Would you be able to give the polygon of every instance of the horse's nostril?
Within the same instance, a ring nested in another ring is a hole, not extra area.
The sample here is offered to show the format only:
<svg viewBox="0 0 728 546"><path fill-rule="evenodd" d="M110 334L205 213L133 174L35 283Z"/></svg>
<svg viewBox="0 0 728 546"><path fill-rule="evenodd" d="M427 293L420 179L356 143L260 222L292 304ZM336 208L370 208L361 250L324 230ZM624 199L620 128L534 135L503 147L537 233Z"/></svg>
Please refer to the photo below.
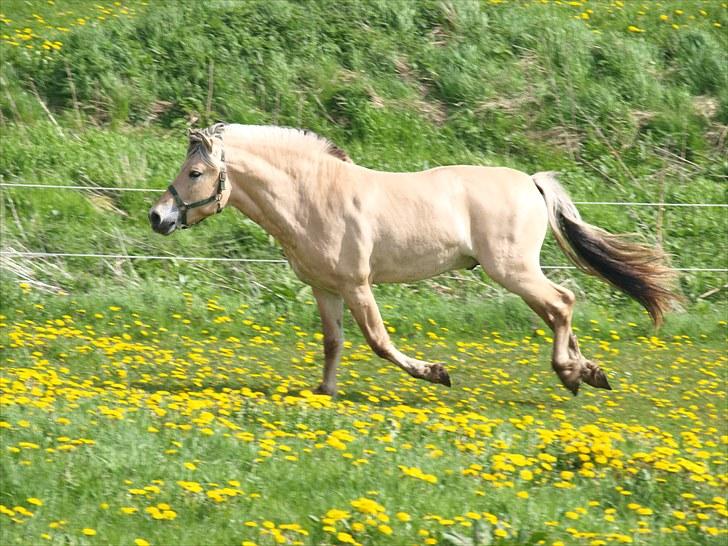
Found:
<svg viewBox="0 0 728 546"><path fill-rule="evenodd" d="M161 222L161 218L159 214L156 211L152 210L149 214L149 218L152 225L152 227L158 227Z"/></svg>

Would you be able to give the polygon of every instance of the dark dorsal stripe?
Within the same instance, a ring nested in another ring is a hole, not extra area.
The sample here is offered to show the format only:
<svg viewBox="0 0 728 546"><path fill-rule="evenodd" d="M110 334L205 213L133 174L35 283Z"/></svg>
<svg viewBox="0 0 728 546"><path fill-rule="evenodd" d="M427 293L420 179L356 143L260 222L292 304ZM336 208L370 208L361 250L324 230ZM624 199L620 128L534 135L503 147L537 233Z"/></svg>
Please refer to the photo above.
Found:
<svg viewBox="0 0 728 546"><path fill-rule="evenodd" d="M331 155L343 161L352 163L352 161L346 152L327 138L323 137L312 131L307 129L298 129L305 135L310 135L319 139L327 143L328 147L327 151L329 155Z"/></svg>

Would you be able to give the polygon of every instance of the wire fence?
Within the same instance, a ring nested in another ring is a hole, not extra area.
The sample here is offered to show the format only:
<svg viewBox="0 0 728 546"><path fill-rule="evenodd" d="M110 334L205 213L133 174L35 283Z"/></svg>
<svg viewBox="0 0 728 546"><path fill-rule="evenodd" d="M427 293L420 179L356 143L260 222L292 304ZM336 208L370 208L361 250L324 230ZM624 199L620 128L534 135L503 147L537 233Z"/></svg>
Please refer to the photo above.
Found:
<svg viewBox="0 0 728 546"><path fill-rule="evenodd" d="M0 187L17 188L42 189L61 189L87 191L106 191L129 192L163 192L165 188L136 188L112 186L78 185L56 184L24 183L12 183L0 182ZM575 205L631 206L664 207L683 207L706 208L728 208L728 204L716 203L696 203L630 202L608 201L575 201Z"/></svg>
<svg viewBox="0 0 728 546"><path fill-rule="evenodd" d="M46 252L10 251L0 251L0 256L32 258L86 258L119 259L156 260L179 261L222 262L258 263L271 264L288 264L287 260L270 258L236 258L214 257L182 256L173 255L169 256L153 255L104 254L98 253L80 253Z"/></svg>
<svg viewBox="0 0 728 546"><path fill-rule="evenodd" d="M153 260L178 261L221 262L246 263L279 264L288 264L288 260L269 258L237 258L215 257L183 256L136 255L120 254L80 253L50 252L4 251L0 251L0 256L27 258L87 258L110 259ZM704 268L694 267L692 268L672 268L677 271L686 272L728 272L728 268ZM564 265L545 265L540 267L545 270L569 270L578 269L574 266Z"/></svg>
<svg viewBox="0 0 728 546"><path fill-rule="evenodd" d="M288 264L287 260L276 258L238 258L187 256L140 255L89 253L11 251L2 250L0 256L24 258L86 258L109 259L152 260L179 261L215 262L250 263L279 264L283 265ZM162 188L136 188L113 186L27 183L23 182L0 182L0 187L7 188L52 189L91 191L146 192L162 192ZM681 207L704 208L728 208L728 204L718 203L681 203L647 202L591 201L574 201L578 205L619 206L632 207ZM700 272L723 273L728 272L728 268L684 267L673 269L683 272ZM543 265L542 270L572 270L578 268L568 265Z"/></svg>

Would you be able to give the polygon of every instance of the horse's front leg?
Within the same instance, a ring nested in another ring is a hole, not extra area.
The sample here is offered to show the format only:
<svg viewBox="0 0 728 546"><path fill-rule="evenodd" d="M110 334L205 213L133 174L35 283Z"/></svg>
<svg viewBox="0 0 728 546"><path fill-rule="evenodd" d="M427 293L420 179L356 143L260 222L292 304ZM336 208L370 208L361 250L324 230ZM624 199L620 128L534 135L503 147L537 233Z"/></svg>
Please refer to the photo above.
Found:
<svg viewBox="0 0 728 546"><path fill-rule="evenodd" d="M324 338L324 360L323 381L315 391L318 394L335 395L337 390L336 374L341 355L343 344L343 301L340 295L313 288L313 294L316 300L322 324L322 330Z"/></svg>
<svg viewBox="0 0 728 546"><path fill-rule="evenodd" d="M443 384L447 386L451 385L449 376L442 364L426 362L409 357L400 352L392 343L388 333L384 325L370 286L368 284L344 288L342 292L345 301L370 346L377 355L394 363L406 371L413 377L424 379L433 383Z"/></svg>

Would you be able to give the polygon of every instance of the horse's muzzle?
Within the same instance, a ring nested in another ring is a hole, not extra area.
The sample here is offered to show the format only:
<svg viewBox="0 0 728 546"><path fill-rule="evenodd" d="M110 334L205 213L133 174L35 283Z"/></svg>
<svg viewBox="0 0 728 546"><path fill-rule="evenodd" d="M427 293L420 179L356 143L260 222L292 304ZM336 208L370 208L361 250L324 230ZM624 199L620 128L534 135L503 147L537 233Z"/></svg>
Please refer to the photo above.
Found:
<svg viewBox="0 0 728 546"><path fill-rule="evenodd" d="M149 211L149 219L151 226L154 231L163 235L169 235L176 229L177 225L176 219L169 216L163 217L153 208Z"/></svg>

